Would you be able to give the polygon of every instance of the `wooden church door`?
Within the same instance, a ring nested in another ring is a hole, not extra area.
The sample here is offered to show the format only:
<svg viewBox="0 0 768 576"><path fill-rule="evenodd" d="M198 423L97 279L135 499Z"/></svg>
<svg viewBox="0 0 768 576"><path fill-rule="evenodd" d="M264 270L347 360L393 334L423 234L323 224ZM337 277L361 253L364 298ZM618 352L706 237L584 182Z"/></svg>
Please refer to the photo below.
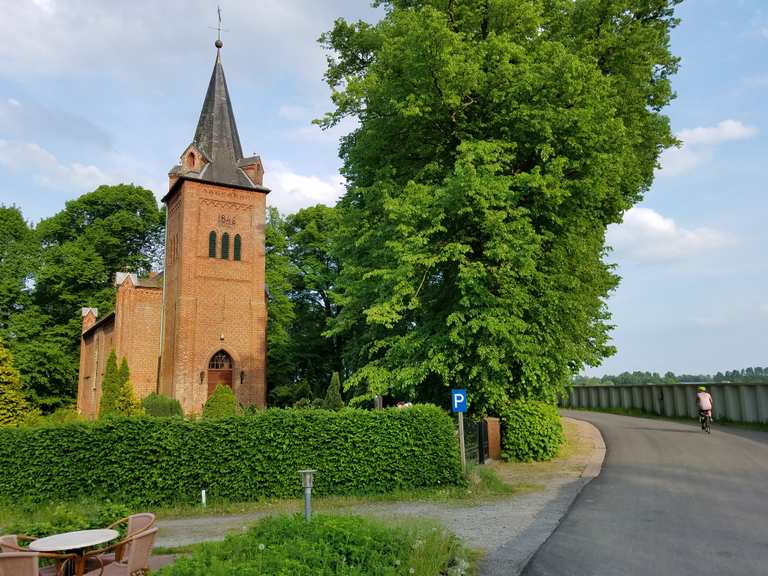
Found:
<svg viewBox="0 0 768 576"><path fill-rule="evenodd" d="M227 352L221 350L211 357L208 367L208 397L212 394L218 384L222 384L227 386L232 387L232 383L233 363L231 358Z"/></svg>

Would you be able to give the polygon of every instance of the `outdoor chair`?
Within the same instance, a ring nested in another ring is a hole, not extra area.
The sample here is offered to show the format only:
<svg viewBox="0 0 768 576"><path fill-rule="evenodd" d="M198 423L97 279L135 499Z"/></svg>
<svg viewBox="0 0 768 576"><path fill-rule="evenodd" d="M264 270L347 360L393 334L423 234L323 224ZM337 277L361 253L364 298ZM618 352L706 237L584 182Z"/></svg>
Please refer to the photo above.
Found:
<svg viewBox="0 0 768 576"><path fill-rule="evenodd" d="M4 553L13 552L30 552L27 548L21 546L21 542L30 542L35 540L34 537L19 535L4 535L0 537L0 552Z"/></svg>
<svg viewBox="0 0 768 576"><path fill-rule="evenodd" d="M155 522L155 515L151 513L137 513L121 519L107 526L108 529L115 529L119 530L121 525L126 525L126 530L124 538L116 546L113 552L102 554L99 558L91 557L87 558L86 570L95 570L116 561L120 561L127 556L130 546L130 539L144 531L153 527Z"/></svg>
<svg viewBox="0 0 768 576"><path fill-rule="evenodd" d="M86 553L86 558L93 558L100 564L98 568L88 572L83 576L143 576L149 573L149 562L158 528L154 527L139 534L108 547ZM109 553L126 544L130 544L122 561L114 561L108 564L103 564L101 558L105 553Z"/></svg>
<svg viewBox="0 0 768 576"><path fill-rule="evenodd" d="M38 558L46 558L54 560L57 564L40 568L34 574L42 576L58 576L62 574L67 563L74 560L75 556L71 554L63 554L32 552L27 548L20 546L20 542L33 542L36 538L28 536L18 535L5 535L0 537L0 550L3 554L10 553L16 553L33 554ZM0 576L4 576L1 571Z"/></svg>
<svg viewBox="0 0 768 576"><path fill-rule="evenodd" d="M0 554L0 576L38 576L39 572L38 565L38 554L33 552L4 552Z"/></svg>

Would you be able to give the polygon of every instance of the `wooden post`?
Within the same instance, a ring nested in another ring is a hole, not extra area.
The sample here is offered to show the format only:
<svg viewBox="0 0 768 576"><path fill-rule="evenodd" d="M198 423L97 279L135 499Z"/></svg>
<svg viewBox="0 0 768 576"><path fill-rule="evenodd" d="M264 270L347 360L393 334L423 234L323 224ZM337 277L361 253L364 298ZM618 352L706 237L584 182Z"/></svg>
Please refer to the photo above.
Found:
<svg viewBox="0 0 768 576"><path fill-rule="evenodd" d="M461 459L462 471L466 474L466 457L465 450L464 427L463 412L458 412L458 422L459 438Z"/></svg>

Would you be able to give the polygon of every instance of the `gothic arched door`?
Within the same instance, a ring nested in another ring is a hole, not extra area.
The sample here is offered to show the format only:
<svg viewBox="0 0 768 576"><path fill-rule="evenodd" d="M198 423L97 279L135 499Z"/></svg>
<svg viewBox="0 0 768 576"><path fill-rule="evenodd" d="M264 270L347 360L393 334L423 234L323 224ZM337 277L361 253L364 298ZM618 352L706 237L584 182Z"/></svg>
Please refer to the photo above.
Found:
<svg viewBox="0 0 768 576"><path fill-rule="evenodd" d="M232 387L232 383L233 363L231 358L227 352L220 350L212 356L208 366L208 397L212 394L218 384L222 384L227 386Z"/></svg>

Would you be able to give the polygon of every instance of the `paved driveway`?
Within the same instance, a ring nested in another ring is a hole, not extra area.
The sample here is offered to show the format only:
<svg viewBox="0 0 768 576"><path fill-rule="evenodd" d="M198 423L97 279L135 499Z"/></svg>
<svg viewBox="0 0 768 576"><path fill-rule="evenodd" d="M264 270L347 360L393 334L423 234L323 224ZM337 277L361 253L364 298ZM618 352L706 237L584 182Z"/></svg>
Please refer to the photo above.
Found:
<svg viewBox="0 0 768 576"><path fill-rule="evenodd" d="M608 450L601 475L583 489L558 528L536 554L523 573L529 576L703 576L707 575L752 576L768 573L768 433L721 428L714 422L712 435L707 436L693 424L584 412L563 413L592 422L602 433Z"/></svg>

